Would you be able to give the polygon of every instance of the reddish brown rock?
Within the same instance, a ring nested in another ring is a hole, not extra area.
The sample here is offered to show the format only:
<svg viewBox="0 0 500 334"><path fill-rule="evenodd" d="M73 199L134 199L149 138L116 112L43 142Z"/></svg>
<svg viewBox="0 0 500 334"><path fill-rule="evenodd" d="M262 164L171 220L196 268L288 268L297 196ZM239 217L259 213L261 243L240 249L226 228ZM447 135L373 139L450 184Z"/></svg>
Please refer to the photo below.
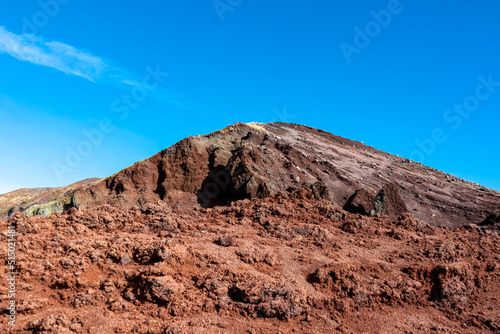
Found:
<svg viewBox="0 0 500 334"><path fill-rule="evenodd" d="M344 206L344 210L348 211L352 213L356 213L364 215L369 215L374 209L375 194L368 191L364 189L359 189L350 197Z"/></svg>
<svg viewBox="0 0 500 334"><path fill-rule="evenodd" d="M382 188L376 196L373 203L373 214L382 214L388 216L392 218L396 218L408 211L405 202L401 198L398 191L396 186L393 184L387 184Z"/></svg>
<svg viewBox="0 0 500 334"><path fill-rule="evenodd" d="M476 225L489 229L496 230L500 230L500 213L496 213L498 214L492 214L487 217L484 221Z"/></svg>

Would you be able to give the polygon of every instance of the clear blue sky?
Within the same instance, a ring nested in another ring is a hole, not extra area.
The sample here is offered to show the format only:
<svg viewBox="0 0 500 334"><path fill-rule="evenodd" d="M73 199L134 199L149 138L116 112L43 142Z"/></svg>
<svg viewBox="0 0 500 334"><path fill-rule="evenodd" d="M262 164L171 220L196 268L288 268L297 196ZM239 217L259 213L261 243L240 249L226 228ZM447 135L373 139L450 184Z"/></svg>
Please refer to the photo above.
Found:
<svg viewBox="0 0 500 334"><path fill-rule="evenodd" d="M421 160L427 165L492 188L500 189L499 165L500 81L500 4L494 0L468 1L393 0L389 1L255 1L245 0L197 1L63 0L20 1L6 0L0 4L0 193L23 187L62 186L89 177L105 177L156 153L187 136L208 133L236 122L289 121L323 129L397 155ZM92 135L93 143L87 140L84 131ZM149 72L161 71L153 77Z"/></svg>

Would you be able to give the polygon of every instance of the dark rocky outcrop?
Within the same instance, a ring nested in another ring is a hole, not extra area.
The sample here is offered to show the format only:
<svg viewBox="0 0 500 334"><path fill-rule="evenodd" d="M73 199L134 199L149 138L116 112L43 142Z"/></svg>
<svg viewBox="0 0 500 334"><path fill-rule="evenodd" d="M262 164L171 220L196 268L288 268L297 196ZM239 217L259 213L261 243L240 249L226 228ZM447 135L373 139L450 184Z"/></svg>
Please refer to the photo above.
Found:
<svg viewBox="0 0 500 334"><path fill-rule="evenodd" d="M354 213L365 215L369 215L380 214L388 216L392 218L396 218L408 211L405 203L401 198L395 184L387 184L375 195L365 189L358 189L348 200L344 206L344 210Z"/></svg>
<svg viewBox="0 0 500 334"><path fill-rule="evenodd" d="M500 230L500 213L496 213L498 214L492 214L487 217L484 221L476 225L489 229L496 230Z"/></svg>
<svg viewBox="0 0 500 334"><path fill-rule="evenodd" d="M348 211L352 213L356 213L364 215L369 215L374 209L375 194L372 193L364 189L358 189L348 200L344 206L344 210Z"/></svg>
<svg viewBox="0 0 500 334"><path fill-rule="evenodd" d="M375 198L373 204L374 208L371 214L381 214L386 215L392 218L396 218L408 211L405 202L402 200L396 187L394 184L387 184L381 189Z"/></svg>

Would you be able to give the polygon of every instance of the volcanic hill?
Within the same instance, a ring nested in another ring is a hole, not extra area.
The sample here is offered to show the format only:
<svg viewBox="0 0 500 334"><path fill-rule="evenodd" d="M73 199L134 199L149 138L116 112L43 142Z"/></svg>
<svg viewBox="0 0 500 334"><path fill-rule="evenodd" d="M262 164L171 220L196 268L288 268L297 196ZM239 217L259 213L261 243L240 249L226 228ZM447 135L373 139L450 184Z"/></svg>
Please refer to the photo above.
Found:
<svg viewBox="0 0 500 334"><path fill-rule="evenodd" d="M0 195L1 242L7 243L7 226L17 227L17 324L8 326L6 285L0 285L0 329L15 333L469 333L495 333L500 331L500 242L499 234L500 193L422 165L331 134L300 125L280 123L239 123L208 135L190 137L107 178L87 180L65 188L26 190ZM5 251L0 258L6 261Z"/></svg>
<svg viewBox="0 0 500 334"><path fill-rule="evenodd" d="M357 213L369 213L373 210L376 197L383 187L390 185L390 194L400 198L404 204L388 215L398 215L407 210L418 218L434 225L452 227L483 222L489 214L500 212L500 192L458 178L420 164L329 133L300 125L281 123L260 124L254 123L246 124L239 123L205 136L189 137L149 158L137 163L106 179L92 179L70 186L62 197L67 199L66 210L73 206L80 209L90 209L104 204L123 209L134 208L139 209L152 203L164 202L179 196L194 200L204 207L227 205L236 200L247 198L263 198L271 194L302 188L312 189L317 197ZM8 212L33 212L38 206L16 205L9 207L2 203L6 195L0 195L0 218L5 219Z"/></svg>

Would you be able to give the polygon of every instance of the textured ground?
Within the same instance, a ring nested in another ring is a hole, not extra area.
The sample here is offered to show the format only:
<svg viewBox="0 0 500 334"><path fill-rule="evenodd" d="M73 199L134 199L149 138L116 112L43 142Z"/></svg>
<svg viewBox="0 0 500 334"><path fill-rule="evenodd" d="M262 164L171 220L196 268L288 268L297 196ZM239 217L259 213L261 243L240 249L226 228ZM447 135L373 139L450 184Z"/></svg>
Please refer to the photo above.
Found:
<svg viewBox="0 0 500 334"><path fill-rule="evenodd" d="M494 333L500 331L499 301L500 297L499 234L473 225L454 229L434 227L406 213L395 220L379 215L369 217L349 213L326 202L315 199L312 191L302 189L283 195L273 195L264 199L240 200L227 207L199 208L196 196L179 192L174 205L150 205L142 210L120 210L108 206L86 211L73 209L67 213L30 218L17 213L9 223L17 226L18 258L17 269L20 273L18 292L19 314L15 332L24 333L358 333ZM3 331L9 328L4 306L0 320ZM7 222L2 222L0 229L6 231Z"/></svg>
<svg viewBox="0 0 500 334"><path fill-rule="evenodd" d="M11 216L9 222L0 222L0 243L7 245L7 225L17 226L17 327L7 325L7 284L0 284L0 332L39 333L494 333L500 332L500 193L326 132L292 124L237 124L209 135L186 138L173 146L110 177L53 190L24 190L0 196L4 218ZM29 218L17 211L50 215ZM7 261L7 251L2 251L0 260ZM5 277L7 266L1 266L0 273Z"/></svg>

